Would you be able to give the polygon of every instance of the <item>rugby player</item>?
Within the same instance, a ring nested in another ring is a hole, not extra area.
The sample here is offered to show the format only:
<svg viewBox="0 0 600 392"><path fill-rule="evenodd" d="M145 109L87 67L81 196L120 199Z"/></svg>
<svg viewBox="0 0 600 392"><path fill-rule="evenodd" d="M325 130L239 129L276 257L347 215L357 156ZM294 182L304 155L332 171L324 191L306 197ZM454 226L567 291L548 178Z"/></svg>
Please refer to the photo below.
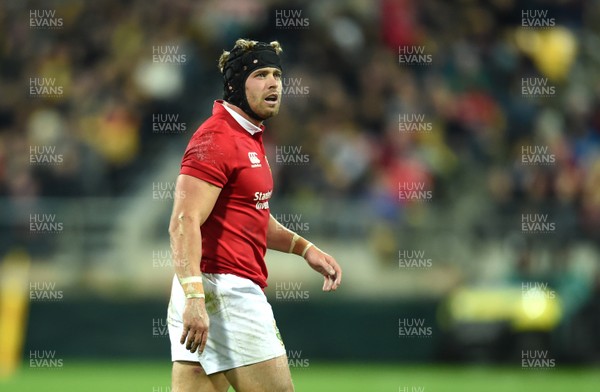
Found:
<svg viewBox="0 0 600 392"><path fill-rule="evenodd" d="M269 212L269 201L274 186L262 139L264 128L263 121L277 114L280 108L282 87L281 46L277 41L269 43L238 39L231 52L224 51L218 62L224 83L224 99L215 101L212 114L193 135L185 151L176 185L174 203L169 229L175 272L168 312L168 320L173 365L172 374L172 392L225 391L231 386L238 392L274 392L294 390L285 351L271 308L263 292L267 284L267 270L264 259L266 248L295 254L304 258L309 266L324 276L323 291L337 290L341 282L342 271L335 259L305 239L281 225Z"/></svg>

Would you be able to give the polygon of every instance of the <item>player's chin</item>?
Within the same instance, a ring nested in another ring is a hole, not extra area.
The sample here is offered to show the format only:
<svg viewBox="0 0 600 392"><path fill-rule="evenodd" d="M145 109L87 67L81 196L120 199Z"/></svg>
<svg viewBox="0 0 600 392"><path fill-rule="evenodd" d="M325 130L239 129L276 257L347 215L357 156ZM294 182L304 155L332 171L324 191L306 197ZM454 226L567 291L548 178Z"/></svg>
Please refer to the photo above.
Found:
<svg viewBox="0 0 600 392"><path fill-rule="evenodd" d="M277 115L279 111L279 105L275 106L277 107L270 107L264 108L260 114L262 118L267 119L273 117Z"/></svg>

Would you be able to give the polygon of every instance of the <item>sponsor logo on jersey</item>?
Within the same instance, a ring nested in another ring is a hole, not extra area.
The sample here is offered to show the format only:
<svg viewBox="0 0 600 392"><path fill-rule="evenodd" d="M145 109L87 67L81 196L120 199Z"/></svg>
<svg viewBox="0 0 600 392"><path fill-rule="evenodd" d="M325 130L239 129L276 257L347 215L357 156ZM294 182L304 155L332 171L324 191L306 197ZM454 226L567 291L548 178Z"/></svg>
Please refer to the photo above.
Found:
<svg viewBox="0 0 600 392"><path fill-rule="evenodd" d="M269 192L255 192L254 196L254 200L256 203L256 209L260 210L264 210L269 209L269 200L272 194L272 190L267 191Z"/></svg>
<svg viewBox="0 0 600 392"><path fill-rule="evenodd" d="M248 152L248 157L250 161L252 169L253 168L261 167L262 166L261 163L260 159L258 157L258 153L254 152Z"/></svg>

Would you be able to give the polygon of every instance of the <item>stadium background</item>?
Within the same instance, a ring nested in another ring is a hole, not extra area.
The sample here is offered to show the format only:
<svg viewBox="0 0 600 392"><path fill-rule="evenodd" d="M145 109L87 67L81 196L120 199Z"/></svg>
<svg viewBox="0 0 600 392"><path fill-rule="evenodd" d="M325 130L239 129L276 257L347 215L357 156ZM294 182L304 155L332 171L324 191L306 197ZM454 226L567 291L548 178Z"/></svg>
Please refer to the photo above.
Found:
<svg viewBox="0 0 600 392"><path fill-rule="evenodd" d="M245 0L203 1L8 1L0 4L0 258L0 359L3 390L169 390L169 356L165 317L172 271L167 232L174 183L185 144L223 91L215 60L240 37L280 41L284 49L284 98L279 116L268 121L265 140L276 186L270 205L273 215L335 256L345 270L342 290L326 295L320 292L320 279L296 258L269 252L269 296L284 338L298 390L323 391L595 390L600 381L596 367L600 358L600 148L599 1L419 1L409 0L292 2Z"/></svg>

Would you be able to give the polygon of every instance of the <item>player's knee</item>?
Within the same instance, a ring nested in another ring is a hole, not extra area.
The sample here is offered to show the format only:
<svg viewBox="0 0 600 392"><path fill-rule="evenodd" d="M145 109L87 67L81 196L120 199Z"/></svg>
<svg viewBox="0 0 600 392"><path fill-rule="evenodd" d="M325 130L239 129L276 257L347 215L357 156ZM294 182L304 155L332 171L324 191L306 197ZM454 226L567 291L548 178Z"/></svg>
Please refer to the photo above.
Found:
<svg viewBox="0 0 600 392"><path fill-rule="evenodd" d="M203 369L199 363L177 361L173 362L172 377L172 392L182 392L195 391L202 383L203 374L206 377Z"/></svg>

